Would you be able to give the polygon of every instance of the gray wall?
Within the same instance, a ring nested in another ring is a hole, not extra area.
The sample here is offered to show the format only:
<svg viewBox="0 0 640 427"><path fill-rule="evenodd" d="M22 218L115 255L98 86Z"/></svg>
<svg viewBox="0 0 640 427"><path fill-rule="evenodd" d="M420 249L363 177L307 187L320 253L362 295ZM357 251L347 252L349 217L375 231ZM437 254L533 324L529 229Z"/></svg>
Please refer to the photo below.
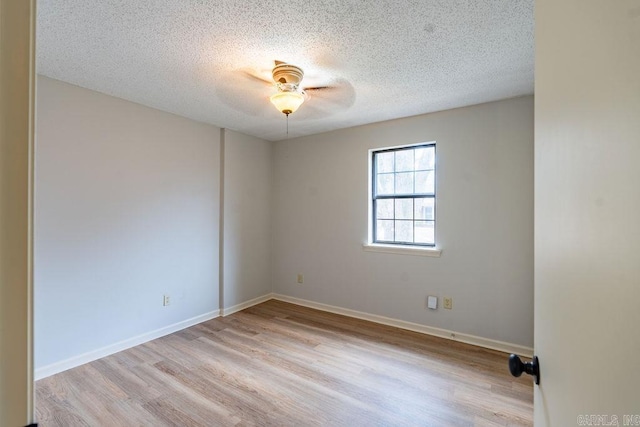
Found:
<svg viewBox="0 0 640 427"><path fill-rule="evenodd" d="M213 311L218 309L219 192L220 132L218 128L39 76L37 91L35 218L35 363L38 368ZM163 294L171 294L171 306L162 307Z"/></svg>
<svg viewBox="0 0 640 427"><path fill-rule="evenodd" d="M531 347L533 337L533 96L508 100L358 127L276 143L274 157L274 209L273 292L326 304ZM364 252L361 245L367 241L368 149L428 141L437 141L437 244L443 250L441 258ZM428 311L424 300L428 294L453 297L453 310ZM296 273L304 274L304 284L296 284Z"/></svg>
<svg viewBox="0 0 640 427"><path fill-rule="evenodd" d="M36 369L62 362L217 310L221 306L229 310L271 292L526 346L532 346L533 276L533 98L526 97L337 131L320 135L273 143L186 119L44 77L38 77L35 246L35 321ZM367 235L368 149L435 140L438 145L438 245L443 251L441 259L362 251ZM454 310L426 311L426 295L453 296ZM162 307L162 294L171 294L171 306ZM305 274L305 284L296 284L296 274Z"/></svg>
<svg viewBox="0 0 640 427"><path fill-rule="evenodd" d="M223 252L224 264L224 308L228 309L245 302L271 293L271 236L272 182L272 143L225 129L224 154L224 248Z"/></svg>

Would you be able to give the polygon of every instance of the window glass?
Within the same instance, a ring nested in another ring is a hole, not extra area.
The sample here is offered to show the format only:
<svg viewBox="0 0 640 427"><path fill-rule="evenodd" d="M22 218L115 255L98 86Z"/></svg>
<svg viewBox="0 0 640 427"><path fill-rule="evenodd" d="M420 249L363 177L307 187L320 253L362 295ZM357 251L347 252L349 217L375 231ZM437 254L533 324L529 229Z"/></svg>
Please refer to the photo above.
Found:
<svg viewBox="0 0 640 427"><path fill-rule="evenodd" d="M434 143L406 147L390 148L373 152L372 202L373 206L373 243L435 246L435 206L436 200L435 189L436 159Z"/></svg>

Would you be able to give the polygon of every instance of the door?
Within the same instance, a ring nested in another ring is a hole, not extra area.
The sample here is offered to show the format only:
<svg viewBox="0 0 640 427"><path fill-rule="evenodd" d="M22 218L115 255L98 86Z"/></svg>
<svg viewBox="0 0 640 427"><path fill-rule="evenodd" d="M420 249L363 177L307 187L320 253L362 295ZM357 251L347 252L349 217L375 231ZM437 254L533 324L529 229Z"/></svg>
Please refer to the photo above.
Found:
<svg viewBox="0 0 640 427"><path fill-rule="evenodd" d="M535 349L540 361L541 379L534 393L534 418L536 426L605 425L640 425L640 228L640 3L636 0L536 0L535 149Z"/></svg>
<svg viewBox="0 0 640 427"><path fill-rule="evenodd" d="M31 257L31 174L33 91L33 49L32 24L34 17L33 2L25 0L0 0L0 426L19 427L29 424L33 418L33 369L32 362L30 261Z"/></svg>

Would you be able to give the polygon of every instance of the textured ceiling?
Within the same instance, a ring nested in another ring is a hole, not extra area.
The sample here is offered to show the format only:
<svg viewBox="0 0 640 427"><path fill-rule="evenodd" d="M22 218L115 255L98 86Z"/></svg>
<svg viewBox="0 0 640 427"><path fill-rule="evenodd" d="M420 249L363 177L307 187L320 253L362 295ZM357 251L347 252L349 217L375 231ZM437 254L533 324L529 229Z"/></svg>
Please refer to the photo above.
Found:
<svg viewBox="0 0 640 427"><path fill-rule="evenodd" d="M299 65L305 72L304 84L337 86L334 90L313 94L289 119L289 138L346 127L452 108L533 93L534 47L533 0L423 0L401 1L379 0L266 0L254 1L222 0L38 0L37 31L37 69L40 74L204 122L270 140L286 138L286 118L269 103L268 97L275 89L247 75L245 71L267 77L275 59Z"/></svg>

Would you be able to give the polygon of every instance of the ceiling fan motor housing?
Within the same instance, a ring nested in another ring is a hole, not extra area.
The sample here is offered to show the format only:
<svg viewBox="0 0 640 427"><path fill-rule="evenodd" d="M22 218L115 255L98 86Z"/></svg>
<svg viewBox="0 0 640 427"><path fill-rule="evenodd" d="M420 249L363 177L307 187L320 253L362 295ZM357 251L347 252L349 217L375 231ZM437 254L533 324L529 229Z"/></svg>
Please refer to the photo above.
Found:
<svg viewBox="0 0 640 427"><path fill-rule="evenodd" d="M272 75L275 82L277 83L293 85L297 87L303 79L304 73L302 69L294 65L284 63L275 66L272 71Z"/></svg>

